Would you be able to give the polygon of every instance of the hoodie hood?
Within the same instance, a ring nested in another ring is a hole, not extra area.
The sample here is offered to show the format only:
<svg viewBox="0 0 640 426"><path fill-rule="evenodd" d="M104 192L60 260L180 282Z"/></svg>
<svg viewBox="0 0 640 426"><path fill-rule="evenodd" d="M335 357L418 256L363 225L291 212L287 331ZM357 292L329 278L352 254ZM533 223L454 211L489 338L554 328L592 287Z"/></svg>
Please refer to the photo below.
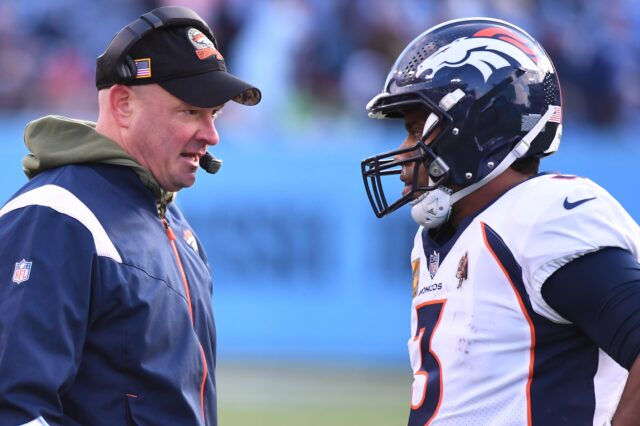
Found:
<svg viewBox="0 0 640 426"><path fill-rule="evenodd" d="M134 170L146 187L150 189L157 201L165 203L171 200L175 194L162 189L150 171L144 168L118 145L110 139L97 132L95 123L89 121L79 120L58 116L47 116L31 122L26 126L24 139L25 143L30 152L22 159L23 169L29 179L46 170L64 165L86 163L98 163L129 167Z"/></svg>

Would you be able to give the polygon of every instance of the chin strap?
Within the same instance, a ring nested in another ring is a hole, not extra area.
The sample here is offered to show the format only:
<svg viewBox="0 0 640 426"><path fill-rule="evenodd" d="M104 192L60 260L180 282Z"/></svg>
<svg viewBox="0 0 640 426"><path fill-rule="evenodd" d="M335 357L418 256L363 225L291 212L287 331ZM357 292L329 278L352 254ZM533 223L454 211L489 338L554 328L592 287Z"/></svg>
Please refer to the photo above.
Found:
<svg viewBox="0 0 640 426"><path fill-rule="evenodd" d="M435 228L446 222L449 218L451 211L451 192L448 188L440 186L434 190L426 192L411 203L411 213L412 217L416 223L427 228Z"/></svg>

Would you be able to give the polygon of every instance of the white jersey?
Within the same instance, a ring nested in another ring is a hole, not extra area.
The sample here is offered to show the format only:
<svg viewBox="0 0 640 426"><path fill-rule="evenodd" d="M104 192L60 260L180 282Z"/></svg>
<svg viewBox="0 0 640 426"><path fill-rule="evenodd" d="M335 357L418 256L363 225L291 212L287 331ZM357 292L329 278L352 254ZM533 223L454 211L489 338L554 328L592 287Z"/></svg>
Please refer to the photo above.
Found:
<svg viewBox="0 0 640 426"><path fill-rule="evenodd" d="M538 176L514 187L460 228L450 241L441 246L430 239L426 230L419 228L412 253L413 295L409 349L414 376L410 425L521 425L578 424L556 414L583 410L594 425L603 425L611 418L618 404L628 372L591 343L567 320L545 303L541 295L541 288L546 279L559 268L579 256L607 247L620 247L640 257L640 228L611 195L588 179L548 174Z"/></svg>

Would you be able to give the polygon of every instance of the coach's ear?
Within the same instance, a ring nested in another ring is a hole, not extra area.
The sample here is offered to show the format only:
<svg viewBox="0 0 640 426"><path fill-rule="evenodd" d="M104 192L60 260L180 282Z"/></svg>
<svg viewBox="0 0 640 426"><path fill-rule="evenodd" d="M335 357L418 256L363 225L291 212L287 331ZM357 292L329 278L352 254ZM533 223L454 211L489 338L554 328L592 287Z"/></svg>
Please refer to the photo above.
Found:
<svg viewBox="0 0 640 426"><path fill-rule="evenodd" d="M133 105L135 96L135 92L129 87L124 85L117 84L112 86L108 90L108 105L109 111L115 123L121 128L129 128L133 111Z"/></svg>

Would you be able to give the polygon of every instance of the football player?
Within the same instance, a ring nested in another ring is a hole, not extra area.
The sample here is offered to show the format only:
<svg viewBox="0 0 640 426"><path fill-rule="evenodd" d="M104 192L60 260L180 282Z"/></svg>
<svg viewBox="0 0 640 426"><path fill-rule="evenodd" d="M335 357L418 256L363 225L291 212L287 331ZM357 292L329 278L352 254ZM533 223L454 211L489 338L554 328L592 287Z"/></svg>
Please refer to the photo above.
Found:
<svg viewBox="0 0 640 426"><path fill-rule="evenodd" d="M636 424L640 418L640 268L640 228L612 196L587 178L538 171L540 159L557 151L562 134L562 102L559 80L552 62L540 44L520 28L503 21L482 17L445 22L416 37L397 58L380 93L367 106L370 117L403 119L407 134L399 149L365 159L361 167L366 190L376 216L382 217L409 203L412 217L419 225L411 255L413 294L409 351L414 375L409 425L444 424L513 425L571 425ZM384 190L388 179L399 179L405 184L401 196L392 202Z"/></svg>

